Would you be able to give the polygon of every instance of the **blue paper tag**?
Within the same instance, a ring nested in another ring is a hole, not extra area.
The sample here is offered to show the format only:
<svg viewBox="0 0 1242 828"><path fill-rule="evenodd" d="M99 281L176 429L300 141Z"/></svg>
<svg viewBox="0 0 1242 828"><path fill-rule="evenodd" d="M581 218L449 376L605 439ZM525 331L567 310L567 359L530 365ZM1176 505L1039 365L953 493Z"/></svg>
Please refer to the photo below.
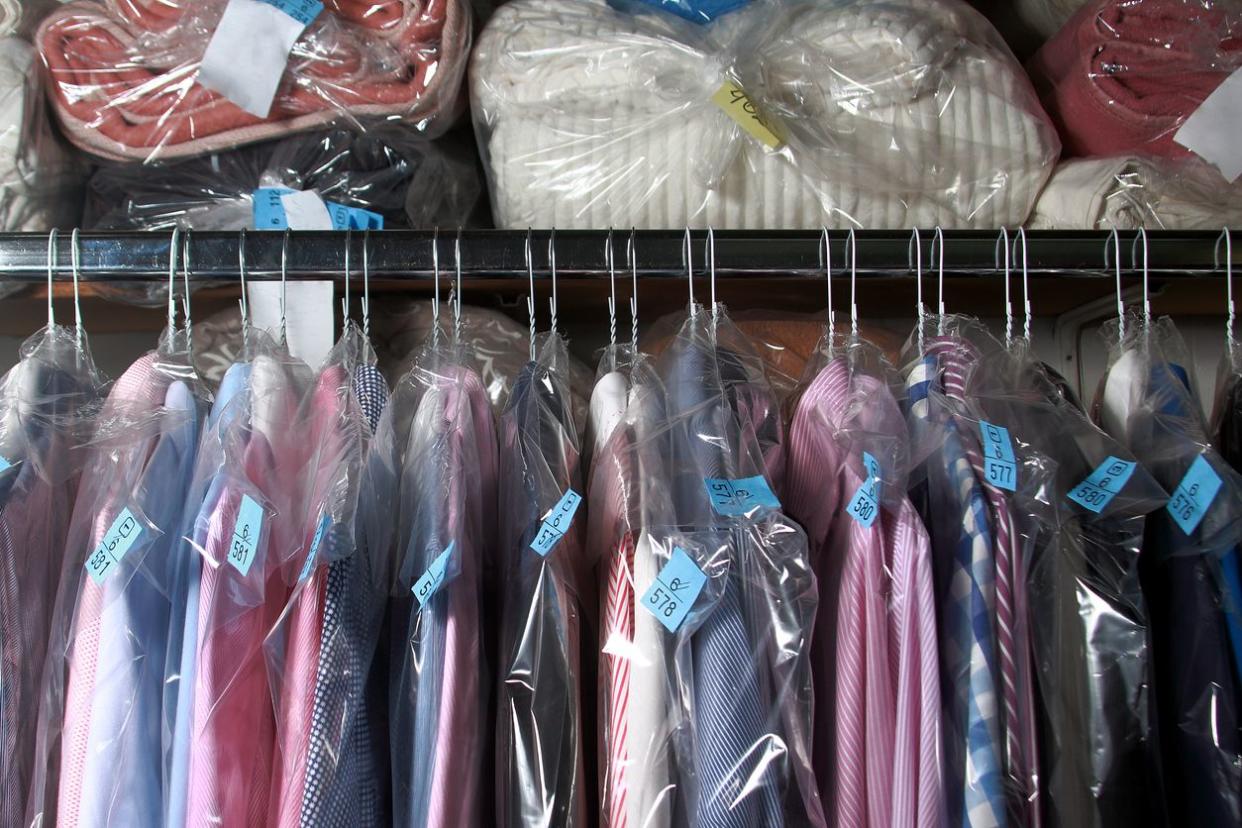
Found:
<svg viewBox="0 0 1242 828"><path fill-rule="evenodd" d="M414 585L412 591L418 601L421 609L436 593L444 583L455 542L451 542L432 562L427 569Z"/></svg>
<svg viewBox="0 0 1242 828"><path fill-rule="evenodd" d="M1188 535L1192 534L1200 523L1222 487L1222 480L1203 455L1198 455L1175 490L1171 499L1166 507L1179 527Z"/></svg>
<svg viewBox="0 0 1242 828"><path fill-rule="evenodd" d="M760 508L776 510L780 508L780 503L762 475L734 480L704 478L704 484L713 507L719 514L733 517L746 515Z"/></svg>
<svg viewBox="0 0 1242 828"><path fill-rule="evenodd" d="M282 11L306 27L317 18L324 8L323 3L316 0L263 0L261 1Z"/></svg>
<svg viewBox="0 0 1242 828"><path fill-rule="evenodd" d="M287 188L277 187L255 189L252 197L254 227L258 230L282 230L288 228L288 221L282 197L297 191ZM324 201L325 206L329 214L334 230L382 230L384 226L384 218L380 214L360 208L351 207L331 201Z"/></svg>
<svg viewBox="0 0 1242 828"><path fill-rule="evenodd" d="M863 459L864 465L867 471L868 477L858 488L847 506L847 513L863 526L869 528L873 525L879 513L880 507L880 486L881 477L879 464L870 453L864 452Z"/></svg>
<svg viewBox="0 0 1242 828"><path fill-rule="evenodd" d="M981 420L980 427L984 456L984 472L987 482L998 488L1016 491L1017 465L1009 433L1006 428L989 423Z"/></svg>
<svg viewBox="0 0 1242 828"><path fill-rule="evenodd" d="M642 605L670 632L676 632L684 621L707 581L707 577L683 549L675 547L672 556L642 598Z"/></svg>
<svg viewBox="0 0 1242 828"><path fill-rule="evenodd" d="M571 489L566 491L560 500L548 513L530 547L541 556L546 556L566 533L581 502L581 496Z"/></svg>
<svg viewBox="0 0 1242 828"><path fill-rule="evenodd" d="M0 474L6 471L12 467L12 463L6 458L0 455Z"/></svg>
<svg viewBox="0 0 1242 828"><path fill-rule="evenodd" d="M243 495L240 506L228 555L228 562L244 577L248 574L257 554L264 517L263 508L248 495Z"/></svg>
<svg viewBox="0 0 1242 828"><path fill-rule="evenodd" d="M303 581L308 577L313 569L318 556L318 551L331 524L331 519L329 515L324 515L319 524L313 537L311 545L298 580Z"/></svg>
<svg viewBox="0 0 1242 828"><path fill-rule="evenodd" d="M1136 468L1136 463L1109 456L1082 482L1073 488L1067 495L1069 499L1096 513L1100 513L1124 487Z"/></svg>
<svg viewBox="0 0 1242 828"><path fill-rule="evenodd" d="M723 15L747 5L750 0L609 0L610 5L624 12L633 13L636 3L663 10L700 25L706 24Z"/></svg>
<svg viewBox="0 0 1242 828"><path fill-rule="evenodd" d="M143 532L143 528L129 509L125 507L117 517L100 543L88 558L85 567L96 584L101 586L116 566L132 548Z"/></svg>
<svg viewBox="0 0 1242 828"><path fill-rule="evenodd" d="M335 230L382 230L384 226L384 220L382 215L364 209L351 207L333 202L325 202Z"/></svg>

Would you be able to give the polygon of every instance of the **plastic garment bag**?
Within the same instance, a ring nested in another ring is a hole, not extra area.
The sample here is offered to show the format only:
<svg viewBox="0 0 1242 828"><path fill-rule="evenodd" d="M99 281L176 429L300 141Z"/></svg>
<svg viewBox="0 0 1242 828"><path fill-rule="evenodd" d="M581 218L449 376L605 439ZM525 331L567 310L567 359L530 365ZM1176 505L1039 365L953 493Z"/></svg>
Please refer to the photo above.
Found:
<svg viewBox="0 0 1242 828"><path fill-rule="evenodd" d="M917 329L906 349L907 404L915 464L911 477L911 496L931 536L940 624L944 754L945 804L949 822L982 820L985 824L1035 825L1039 818L1038 756L1025 568L1028 553L1021 528L1026 520L1020 499L1038 493L1052 472L1046 458L1009 449L1006 465L993 464L996 444L970 393L971 371L979 356L965 334L970 322L955 316L926 320L926 330Z"/></svg>
<svg viewBox="0 0 1242 828"><path fill-rule="evenodd" d="M1003 428L1016 456L1019 474L1031 465L1031 456L1043 457L1053 473L1044 486L1032 492L1024 484L1015 495L1026 552L1025 580L1039 713L1039 801L1045 825L1086 826L1163 824L1163 802L1156 774L1156 745L1149 728L1151 677L1147 607L1140 588L1139 565L1147 514L1163 507L1168 497L1142 466L1133 466L1125 483L1105 502L1085 484L1098 469L1134 463L1133 455L1091 423L1048 368L1035 359L1023 340L1007 350L979 324L960 328L977 357L970 374L968 393L977 411L994 428Z"/></svg>
<svg viewBox="0 0 1242 828"><path fill-rule="evenodd" d="M813 754L820 793L831 824L869 826L940 826L943 811L940 763L940 676L930 540L906 493L909 441L905 420L889 387L892 371L877 351L864 342L849 342L839 348L826 338L807 367L807 383L799 395L790 428L785 497L788 513L805 527L820 599L810 650L816 702Z"/></svg>
<svg viewBox="0 0 1242 828"><path fill-rule="evenodd" d="M301 522L301 546L283 574L292 591L287 607L266 640L266 654L276 707L277 751L268 825L337 824L378 825L383 819L375 749L370 733L365 683L377 643L384 591L368 542L365 521L359 523L361 489L366 483L363 467L374 419L386 404L387 388L374 366L374 357L359 328L349 325L320 371L298 417L310 455L303 472L306 485L296 514Z"/></svg>
<svg viewBox="0 0 1242 828"><path fill-rule="evenodd" d="M37 769L42 769L48 746L36 744L44 661L48 653L63 559L81 473L81 460L74 448L89 441L103 385L87 353L80 349L73 329L50 325L23 343L19 363L0 380L0 520L0 824L23 825L28 794ZM30 807L35 813L42 810L46 798L41 795ZM63 660L56 660L56 669L64 669Z"/></svg>
<svg viewBox="0 0 1242 828"><path fill-rule="evenodd" d="M173 557L194 470L199 435L210 397L192 369L185 333L167 330L158 349L141 357L113 385L91 438L67 541L50 643L40 721L44 768L33 788L30 823L92 826L158 824L162 815L161 709L171 610L170 585L174 569Z"/></svg>
<svg viewBox="0 0 1242 828"><path fill-rule="evenodd" d="M1213 445L1226 461L1236 470L1242 471L1242 381L1242 372L1238 367L1238 357L1235 344L1230 341L1218 369L1216 391L1210 430Z"/></svg>
<svg viewBox="0 0 1242 828"><path fill-rule="evenodd" d="M289 595L289 570L297 571L303 542L302 489L311 478L307 473L309 447L299 431L290 427L312 382L309 368L263 340L261 332L251 332L252 351L248 389L236 401L243 407L209 431L201 448L196 480L211 480L190 537L193 552L201 556L194 636L186 635L182 647L193 651L191 698L178 700L178 706L188 704L188 748L185 755L184 821L189 824L267 825L276 746L272 690L264 663L263 641L283 610ZM170 798L182 797L180 790L170 790ZM180 679L183 688L191 679L183 673Z"/></svg>
<svg viewBox="0 0 1242 828"><path fill-rule="evenodd" d="M719 307L712 313L697 307L657 364L665 394L656 408L658 426L635 446L643 467L643 522L635 553L636 633L638 615L652 614L662 625L649 631L642 660L657 665L643 680L659 688L653 699L634 694L632 704L649 708L649 732L637 734L639 746L658 738L658 761L635 768L643 791L660 794L649 816L634 824L751 826L823 825L824 817L810 764L811 684L807 645L816 606L815 583L802 530L782 515L773 485L784 477L779 408L764 379L762 363Z"/></svg>
<svg viewBox="0 0 1242 828"><path fill-rule="evenodd" d="M578 436L572 417L565 371L566 343L553 332L539 342L538 356L519 376L500 422L498 583L503 605L500 627L496 751L496 823L502 826L531 825L565 826L583 824L591 800L585 762L585 744L589 727L583 698L594 640L583 632L584 608L590 605L582 549L584 520L576 515L581 498Z"/></svg>
<svg viewBox="0 0 1242 828"><path fill-rule="evenodd" d="M377 437L384 459L375 472L392 505L386 519L396 521L389 612L389 719L391 742L393 825L443 827L486 823L490 818L489 785L488 696L482 580L484 561L494 554L496 537L497 449L493 413L481 378L469 366L462 346L436 343L424 350L415 367L401 380Z"/></svg>
<svg viewBox="0 0 1242 828"><path fill-rule="evenodd" d="M1161 770L1170 820L1199 824L1242 825L1242 737L1239 718L1242 690L1237 673L1242 662L1241 585L1238 567L1238 547L1242 539L1242 480L1208 443L1199 403L1189 382L1187 352L1172 322L1166 318L1149 324L1140 319L1127 322L1125 337L1117 342L1115 326L1110 332L1115 343L1094 409L1101 426L1131 450L1171 496L1167 508L1153 513L1147 523L1140 574L1150 616L1156 730L1162 758Z"/></svg>

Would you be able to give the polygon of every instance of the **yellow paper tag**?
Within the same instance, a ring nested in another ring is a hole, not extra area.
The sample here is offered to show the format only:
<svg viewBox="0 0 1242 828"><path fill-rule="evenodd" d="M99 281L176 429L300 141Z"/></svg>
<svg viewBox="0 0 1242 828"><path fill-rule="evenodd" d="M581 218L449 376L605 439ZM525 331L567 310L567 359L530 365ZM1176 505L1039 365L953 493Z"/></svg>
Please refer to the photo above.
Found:
<svg viewBox="0 0 1242 828"><path fill-rule="evenodd" d="M779 122L766 116L752 100L741 86L727 79L711 98L712 102L722 109L725 113L742 127L746 132L772 150L778 150L784 146L785 142L783 131Z"/></svg>

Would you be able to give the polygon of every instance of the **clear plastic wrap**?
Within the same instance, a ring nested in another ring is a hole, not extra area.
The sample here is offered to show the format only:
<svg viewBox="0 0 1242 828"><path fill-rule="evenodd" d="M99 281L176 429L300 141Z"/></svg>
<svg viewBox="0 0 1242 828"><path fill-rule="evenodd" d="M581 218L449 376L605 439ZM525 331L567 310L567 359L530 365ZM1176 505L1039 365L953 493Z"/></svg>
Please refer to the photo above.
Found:
<svg viewBox="0 0 1242 828"><path fill-rule="evenodd" d="M967 386L975 407L988 422L1006 428L1019 454L1033 451L1047 459L1054 474L1033 497L1016 497L1017 505L1030 517L1020 522L1027 554L1024 576L1039 706L1039 799L1044 824L1052 826L1088 826L1164 824L1164 806L1156 774L1156 743L1150 731L1151 677L1147 610L1138 579L1146 516L1164 506L1168 496L1142 466L1134 467L1125 485L1105 504L1086 505L1073 499L1098 467L1134 462L1133 455L1090 423L1079 407L1062 393L1061 381L1036 359L1021 339L1007 350L979 325L963 330L977 356Z"/></svg>
<svg viewBox="0 0 1242 828"><path fill-rule="evenodd" d="M1169 507L1152 513L1147 522L1139 574L1149 610L1156 729L1162 760L1162 779L1171 820L1192 824L1237 824L1242 817L1242 737L1239 715L1242 693L1238 670L1242 664L1242 579L1239 575L1238 547L1242 537L1242 479L1209 444L1200 406L1190 382L1186 349L1171 321L1166 318L1147 325L1142 319L1128 320L1123 337L1118 337L1116 324L1104 333L1113 344L1109 366L1095 403L1095 417L1110 434L1127 446L1170 495Z"/></svg>
<svg viewBox="0 0 1242 828"><path fill-rule="evenodd" d="M1091 0L1032 58L1028 68L1045 107L1060 133L1066 157L1109 157L1135 154L1179 158L1191 154L1173 139L1184 122L1229 75L1242 66L1242 48L1237 37L1242 30L1242 6L1234 0Z"/></svg>
<svg viewBox="0 0 1242 828"><path fill-rule="evenodd" d="M1230 336L1218 367L1216 388L1210 430L1213 445L1225 460L1237 471L1242 471L1242 363L1237 345Z"/></svg>
<svg viewBox="0 0 1242 828"><path fill-rule="evenodd" d="M1242 223L1242 184L1229 184L1215 168L1198 159L1173 159L1137 156L1067 160L1059 164L1036 202L1027 226L1033 229L1052 229L1131 230L1141 228L1157 230L1213 230Z"/></svg>
<svg viewBox="0 0 1242 828"><path fill-rule="evenodd" d="M969 387L980 354L969 338L973 323L963 317L929 318L907 345L905 377L912 448L911 498L924 521L932 543L940 627L944 757L945 807L949 823L979 820L1025 825L1038 823L1042 805L1028 592L1025 574L1031 551L1027 526L1038 518L1030 504L1039 502L1056 469L1049 459L984 418Z"/></svg>
<svg viewBox="0 0 1242 828"><path fill-rule="evenodd" d="M555 332L541 338L536 357L519 375L500 421L499 488L499 544L491 567L484 568L487 591L501 598L496 735L496 825L582 825L587 819L594 779L587 774L587 745L592 743L593 715L588 688L593 686L593 588L583 550L585 518L574 519L582 496L578 433L571 412L565 370L567 355L565 342Z"/></svg>
<svg viewBox="0 0 1242 828"><path fill-rule="evenodd" d="M434 0L426 4L405 0L332 0L295 42L268 116L253 115L198 82L200 63L229 0L78 0L57 8L42 21L34 40L48 71L52 104L69 140L94 155L120 160L172 159L207 154L322 126L337 119L360 125L381 121L435 134L450 126L458 110L459 89L471 40L470 7L461 0Z"/></svg>
<svg viewBox="0 0 1242 828"><path fill-rule="evenodd" d="M810 764L812 697L808 643L817 600L804 533L781 513L774 487L783 479L782 429L778 405L764 379L761 361L725 315L697 307L657 364L658 382L637 377L625 418L613 432L622 454L609 462L630 480L630 531L604 525L615 547L609 558L609 590L623 583L630 596L606 612L603 675L614 682L603 703L605 815L607 825L824 825L824 814ZM611 478L607 464L595 469L595 479ZM627 678L628 691L616 679L619 670Z"/></svg>
<svg viewBox="0 0 1242 828"><path fill-rule="evenodd" d="M385 228L466 225L482 191L477 161L440 143L389 128L361 132L345 128L293 136L280 141L160 166L131 164L102 167L91 179L84 225L88 228L166 230L176 227L209 230L254 229L254 192L261 187L316 191L324 200L383 215Z"/></svg>
<svg viewBox="0 0 1242 828"><path fill-rule="evenodd" d="M268 635L265 647L276 710L276 755L267 825L344 824L375 826L385 824L379 756L375 750L365 684L377 646L385 593L382 545L392 533L375 525L370 475L363 474L371 433L387 400L387 387L374 364L374 356L360 330L350 323L322 368L298 418L310 458L302 474L307 484L297 511L302 521L301 547L284 574L292 593L283 614Z"/></svg>
<svg viewBox="0 0 1242 828"><path fill-rule="evenodd" d="M44 80L36 66L36 53L30 45L16 37L0 37L0 232L33 232L75 226L80 219L83 187L87 173L86 165L72 155L49 121L43 97Z"/></svg>
<svg viewBox="0 0 1242 828"><path fill-rule="evenodd" d="M172 608L170 603L175 551L193 475L201 423L207 411L208 395L191 368L184 333L166 330L159 349L140 358L113 385L90 440L64 553L39 712L41 753L25 824L115 826L160 823L163 814L162 697Z"/></svg>
<svg viewBox="0 0 1242 828"><path fill-rule="evenodd" d="M171 754L169 824L266 825L277 758L273 689L265 666L264 640L285 608L295 576L304 561L305 517L300 510L314 474L308 470L312 450L299 429L291 429L312 385L311 370L265 340L261 332L251 331L244 386L235 395L231 406L203 435L193 489L206 492L188 537L188 554L200 558L192 568L185 614Z"/></svg>
<svg viewBox="0 0 1242 828"><path fill-rule="evenodd" d="M860 340L834 344L826 336L807 367L807 382L796 403L790 427L785 498L789 514L807 530L811 561L819 588L819 606L810 646L817 716L813 739L814 766L829 824L847 826L939 826L944 823L941 766L941 693L931 548L927 533L905 491L910 449L906 423L890 388L893 372L875 347Z"/></svg>
<svg viewBox="0 0 1242 828"><path fill-rule="evenodd" d="M22 826L33 778L45 765L35 757L46 755L46 747L36 742L44 665L54 624L57 593L81 472L80 452L73 450L89 440L103 385L87 354L79 349L74 330L50 325L23 344L19 363L0 380L0 453L4 467L0 474L0 824ZM32 810L41 810L42 797Z"/></svg>
<svg viewBox="0 0 1242 828"><path fill-rule="evenodd" d="M618 10L600 0L519 0L500 7L485 28L472 58L471 99L498 227L702 226L781 229L844 226L891 228L915 226L986 227L1021 224L1058 155L1059 142L1020 67L983 16L957 0L754 2L702 26L665 13L627 13L650 6L635 3Z"/></svg>
<svg viewBox="0 0 1242 828"><path fill-rule="evenodd" d="M481 379L470 369L461 344L434 343L424 350L416 366L400 381L376 439L385 457L376 478L376 488L385 490L396 537L388 601L390 637L388 691L393 825L439 827L487 824L490 819L491 746L489 722L488 644L492 643L484 616L495 617L483 599L483 571L496 552L498 456L494 416Z"/></svg>

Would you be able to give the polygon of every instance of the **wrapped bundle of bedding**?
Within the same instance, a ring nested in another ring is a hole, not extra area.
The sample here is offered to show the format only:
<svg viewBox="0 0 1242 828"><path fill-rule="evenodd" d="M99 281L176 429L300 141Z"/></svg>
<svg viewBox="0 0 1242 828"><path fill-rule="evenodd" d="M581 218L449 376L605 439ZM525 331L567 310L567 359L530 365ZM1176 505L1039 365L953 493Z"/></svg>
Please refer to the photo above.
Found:
<svg viewBox="0 0 1242 828"><path fill-rule="evenodd" d="M15 37L2 37L0 41L0 231L39 231L75 225L80 217L81 193L86 171L54 133L49 122L41 92L41 79L36 67L36 55L30 45Z"/></svg>
<svg viewBox="0 0 1242 828"><path fill-rule="evenodd" d="M166 160L206 154L325 126L340 119L361 125L384 121L435 134L448 127L458 111L460 85L470 42L470 10L465 0L328 0L295 40L269 106L236 103L240 96L222 94L220 82L203 83L204 57L231 5L249 0L77 0L58 7L41 22L34 39L50 76L52 104L70 140L88 152L116 160Z"/></svg>
<svg viewBox="0 0 1242 828"><path fill-rule="evenodd" d="M647 7L616 9L597 0L517 0L500 8L481 36L472 60L471 97L497 223L503 227L698 226L765 228L940 226L966 228L1022 223L1059 153L1058 141L1024 74L985 18L958 0L843 0L755 2L701 25Z"/></svg>

